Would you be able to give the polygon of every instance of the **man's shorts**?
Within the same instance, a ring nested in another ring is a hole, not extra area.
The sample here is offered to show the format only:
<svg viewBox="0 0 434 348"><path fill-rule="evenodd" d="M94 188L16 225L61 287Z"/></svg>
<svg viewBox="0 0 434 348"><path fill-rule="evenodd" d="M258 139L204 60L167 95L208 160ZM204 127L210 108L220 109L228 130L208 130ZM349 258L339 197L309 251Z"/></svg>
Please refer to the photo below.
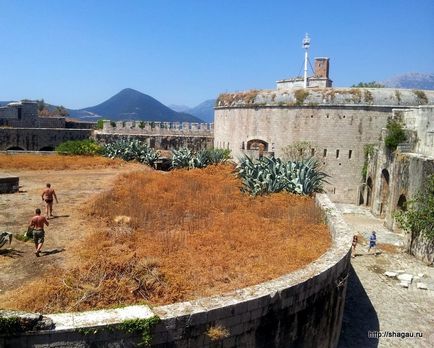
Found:
<svg viewBox="0 0 434 348"><path fill-rule="evenodd" d="M39 244L43 243L44 242L44 238L45 234L44 230L34 230L33 233L33 239L34 243Z"/></svg>
<svg viewBox="0 0 434 348"><path fill-rule="evenodd" d="M369 244L370 248L376 247L376 242L374 241L370 241L370 246Z"/></svg>
<svg viewBox="0 0 434 348"><path fill-rule="evenodd" d="M45 199L45 202L48 203L52 203L53 201L53 199Z"/></svg>

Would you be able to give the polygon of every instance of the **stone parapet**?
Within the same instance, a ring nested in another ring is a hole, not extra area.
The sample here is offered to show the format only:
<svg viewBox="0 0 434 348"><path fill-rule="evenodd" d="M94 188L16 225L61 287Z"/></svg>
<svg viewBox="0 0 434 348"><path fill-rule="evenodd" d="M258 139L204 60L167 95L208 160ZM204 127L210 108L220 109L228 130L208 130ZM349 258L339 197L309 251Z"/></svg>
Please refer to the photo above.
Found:
<svg viewBox="0 0 434 348"><path fill-rule="evenodd" d="M267 282L221 295L185 302L152 308L152 313L148 307L139 306L124 308L132 315L147 318L153 313L159 317L161 321L151 329L152 347L209 347L218 345L220 347L288 347L292 346L337 347L341 327L350 261L350 249L352 234L341 215L326 195L317 195L316 200L324 212L332 238L332 246L324 255L304 268ZM130 334L117 330L105 330L112 325L120 324L125 317L119 317L101 321L94 318L101 318L110 314L98 311L85 314L87 325L83 326L78 314L46 315L57 325L54 330L26 333L14 336L0 336L0 346L26 347L36 345L41 348L50 347L79 347L92 346L131 347L137 345L140 340L140 333ZM208 329L219 324L227 330L227 334L212 342L207 334Z"/></svg>
<svg viewBox="0 0 434 348"><path fill-rule="evenodd" d="M116 121L118 122L104 120L103 124L103 128L99 133L142 135L140 134L159 135L213 135L213 123L203 123L177 122L162 122L140 121Z"/></svg>

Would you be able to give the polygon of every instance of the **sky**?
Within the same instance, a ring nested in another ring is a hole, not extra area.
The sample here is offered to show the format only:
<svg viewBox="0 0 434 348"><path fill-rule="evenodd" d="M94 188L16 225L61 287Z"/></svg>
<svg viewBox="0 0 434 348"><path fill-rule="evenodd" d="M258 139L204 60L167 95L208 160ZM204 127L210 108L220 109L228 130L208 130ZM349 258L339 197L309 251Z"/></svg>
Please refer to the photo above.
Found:
<svg viewBox="0 0 434 348"><path fill-rule="evenodd" d="M124 88L133 88L151 96L167 105L172 104L194 106L208 99L216 98L220 93L253 89L274 89L277 80L300 75L304 57L302 41L306 32L311 38L310 56L312 64L315 56L330 58L330 76L334 86L349 86L358 82L381 81L396 75L409 72L434 73L434 0L366 0L362 1L336 0L319 1L195 0L7 0L0 0L0 100L39 99L44 98L46 102L71 108L82 108L99 104Z"/></svg>

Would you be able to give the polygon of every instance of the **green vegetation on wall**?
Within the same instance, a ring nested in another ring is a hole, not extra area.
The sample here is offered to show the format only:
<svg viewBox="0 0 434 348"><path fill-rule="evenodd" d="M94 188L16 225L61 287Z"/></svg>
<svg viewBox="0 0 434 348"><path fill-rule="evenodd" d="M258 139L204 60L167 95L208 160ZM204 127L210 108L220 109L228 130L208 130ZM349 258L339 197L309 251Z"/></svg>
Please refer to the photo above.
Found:
<svg viewBox="0 0 434 348"><path fill-rule="evenodd" d="M117 326L120 330L128 333L135 334L139 333L143 336L140 345L145 346L150 346L152 341L151 330L160 320L160 318L156 316L146 319L136 319L126 320Z"/></svg>
<svg viewBox="0 0 434 348"><path fill-rule="evenodd" d="M23 331L22 326L21 328L20 318L15 316L10 316L12 317L0 317L0 334L5 335L13 335Z"/></svg>
<svg viewBox="0 0 434 348"><path fill-rule="evenodd" d="M296 100L295 105L299 106L303 105L304 102L307 97L308 97L309 93L307 90L303 89L299 89L295 91L294 94Z"/></svg>
<svg viewBox="0 0 434 348"><path fill-rule="evenodd" d="M417 194L414 200L407 202L406 210L397 211L394 216L404 230L411 233L414 237L422 234L430 240L434 240L434 175L429 175L425 184L424 190Z"/></svg>
<svg viewBox="0 0 434 348"><path fill-rule="evenodd" d="M155 162L159 159L160 155L159 151L157 151L150 147L145 143L136 139L132 140L119 140L115 142L111 143L105 145L102 152L103 155L110 158L120 158L126 161L137 161L148 165L153 166Z"/></svg>
<svg viewBox="0 0 434 348"><path fill-rule="evenodd" d="M418 90L413 90L413 92L416 96L417 98L418 104L423 105L428 104L428 99L424 91Z"/></svg>
<svg viewBox="0 0 434 348"><path fill-rule="evenodd" d="M371 81L373 82L360 82L356 85L352 85L351 87L360 88L383 88L386 86L382 84L375 81Z"/></svg>
<svg viewBox="0 0 434 348"><path fill-rule="evenodd" d="M402 125L399 121L395 120L389 120L386 127L387 129L387 134L384 141L385 143L386 148L392 151L396 149L398 145L406 140L406 135Z"/></svg>
<svg viewBox="0 0 434 348"><path fill-rule="evenodd" d="M363 146L364 154L364 163L362 169L362 179L363 183L365 181L367 176L367 172L368 164L370 159L374 153L374 145L372 144L367 144Z"/></svg>

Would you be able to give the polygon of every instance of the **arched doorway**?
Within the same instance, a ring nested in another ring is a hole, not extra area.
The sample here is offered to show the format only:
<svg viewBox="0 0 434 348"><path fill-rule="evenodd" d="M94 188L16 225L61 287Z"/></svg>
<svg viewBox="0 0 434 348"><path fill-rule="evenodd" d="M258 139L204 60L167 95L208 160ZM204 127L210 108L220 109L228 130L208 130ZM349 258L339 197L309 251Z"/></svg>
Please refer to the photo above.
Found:
<svg viewBox="0 0 434 348"><path fill-rule="evenodd" d="M7 148L6 152L7 151L24 151L26 150L18 146L14 146Z"/></svg>
<svg viewBox="0 0 434 348"><path fill-rule="evenodd" d="M366 191L367 189L366 196L366 206L370 206L372 197L371 199L372 192L373 182L371 177L368 177L366 185Z"/></svg>
<svg viewBox="0 0 434 348"><path fill-rule="evenodd" d="M383 169L381 173L381 189L380 198L381 202L380 211L380 217L384 219L386 212L388 204L389 192L389 185L390 177L389 173L387 169Z"/></svg>
<svg viewBox="0 0 434 348"><path fill-rule="evenodd" d="M397 207L397 209L404 211L407 211L407 203L406 196L403 194L401 194L398 200Z"/></svg>
<svg viewBox="0 0 434 348"><path fill-rule="evenodd" d="M46 146L41 148L40 147L39 151L53 151L55 150L54 147L50 146Z"/></svg>
<svg viewBox="0 0 434 348"><path fill-rule="evenodd" d="M257 150L259 151L262 146L263 150L264 151L268 151L268 143L262 140L258 139L254 139L247 142L247 150Z"/></svg>

